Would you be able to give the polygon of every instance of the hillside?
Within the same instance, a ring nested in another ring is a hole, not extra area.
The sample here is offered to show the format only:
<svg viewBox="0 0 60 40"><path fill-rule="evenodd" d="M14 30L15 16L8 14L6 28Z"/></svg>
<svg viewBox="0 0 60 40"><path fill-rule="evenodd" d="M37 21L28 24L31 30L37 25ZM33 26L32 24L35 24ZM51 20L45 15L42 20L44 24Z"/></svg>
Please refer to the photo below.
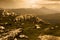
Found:
<svg viewBox="0 0 60 40"><path fill-rule="evenodd" d="M22 15L20 14L20 15L16 15L15 13L12 12L11 13L7 11L4 11L4 10L0 10L0 27L2 28L0 29L1 31L0 31L0 34L1 35L0 38L1 40L14 40L17 39L17 40L40 40L40 39L38 39L39 36L43 36L43 35L51 35L51 36L56 36L57 37L57 36L60 36L60 27L59 26L55 26L51 24L50 22L47 22L41 18L38 17L38 16L32 14L24 14L24 15ZM41 40L43 39L41 38ZM21 29L21 30L20 29ZM20 30L20 31L19 30ZM21 32L20 32L21 31Z"/></svg>
<svg viewBox="0 0 60 40"><path fill-rule="evenodd" d="M60 24L60 13L56 13L54 14L43 15L39 15L40 17L41 18L50 22L53 24Z"/></svg>

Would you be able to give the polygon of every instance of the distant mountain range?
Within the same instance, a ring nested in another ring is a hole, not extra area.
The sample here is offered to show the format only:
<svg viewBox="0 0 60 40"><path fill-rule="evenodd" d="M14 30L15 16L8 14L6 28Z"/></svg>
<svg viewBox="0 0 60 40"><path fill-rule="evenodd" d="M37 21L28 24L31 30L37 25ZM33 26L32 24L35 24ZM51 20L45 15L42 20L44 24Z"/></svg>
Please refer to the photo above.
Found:
<svg viewBox="0 0 60 40"><path fill-rule="evenodd" d="M12 11L19 14L29 14L40 15L48 14L59 13L59 11L54 10L46 8L47 7L43 7L39 9L33 9L29 8L25 9L24 8L18 9L11 9L11 11Z"/></svg>

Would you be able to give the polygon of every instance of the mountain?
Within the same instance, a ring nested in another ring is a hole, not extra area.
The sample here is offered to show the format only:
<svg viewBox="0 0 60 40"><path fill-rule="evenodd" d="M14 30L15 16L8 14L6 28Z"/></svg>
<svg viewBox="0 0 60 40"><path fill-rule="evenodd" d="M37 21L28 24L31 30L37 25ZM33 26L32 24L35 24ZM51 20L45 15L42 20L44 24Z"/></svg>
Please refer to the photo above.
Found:
<svg viewBox="0 0 60 40"><path fill-rule="evenodd" d="M50 9L45 7L41 7L43 8L40 8L40 12L43 12L45 14L50 14L56 13L60 12L52 9Z"/></svg>
<svg viewBox="0 0 60 40"><path fill-rule="evenodd" d="M28 14L40 15L49 14L58 13L58 11L46 8L47 7L43 7L39 9L36 9L29 8L23 9L25 8L17 9L11 9L11 11L12 11L19 14ZM36 14L36 13L37 13L38 14Z"/></svg>

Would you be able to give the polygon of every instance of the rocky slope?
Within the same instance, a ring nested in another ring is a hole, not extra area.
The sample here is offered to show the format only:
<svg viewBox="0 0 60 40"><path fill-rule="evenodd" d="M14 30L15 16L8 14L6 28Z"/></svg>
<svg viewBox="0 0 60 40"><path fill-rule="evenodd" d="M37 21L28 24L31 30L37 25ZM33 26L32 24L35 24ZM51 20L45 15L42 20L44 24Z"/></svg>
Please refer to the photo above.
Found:
<svg viewBox="0 0 60 40"><path fill-rule="evenodd" d="M3 35L0 37L1 39L0 40L2 40L2 38L6 38L7 37L7 39L6 40L42 40L42 38L39 39L38 37L40 36L43 36L43 35L54 35L54 36L57 36L59 32L59 31L57 32L57 30L59 30L60 29L59 26L54 26L54 25L51 25L51 23L45 21L34 15L31 14L18 15L13 12L9 12L10 11L0 10L1 12L0 12L0 26L2 27L0 29L2 31L3 30L3 32L0 32L0 35ZM19 28L21 28L21 32L19 31L20 29ZM12 35L12 36L8 36L8 35ZM16 34L18 34L16 35ZM8 38L8 37L10 37ZM4 28L4 29L3 28ZM19 30L18 29L19 29ZM18 31L17 30L18 30ZM55 33L56 32L56 33ZM13 34L13 35L12 34ZM57 34L57 35L56 35ZM15 36L14 35L15 35ZM8 37L7 36L8 36ZM5 40L5 39L4 40Z"/></svg>

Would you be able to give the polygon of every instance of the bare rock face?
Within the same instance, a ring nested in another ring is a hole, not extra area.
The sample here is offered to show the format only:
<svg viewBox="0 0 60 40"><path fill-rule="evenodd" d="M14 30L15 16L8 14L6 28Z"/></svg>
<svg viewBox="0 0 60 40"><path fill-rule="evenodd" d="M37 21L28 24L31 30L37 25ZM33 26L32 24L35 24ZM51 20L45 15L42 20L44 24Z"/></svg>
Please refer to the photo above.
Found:
<svg viewBox="0 0 60 40"><path fill-rule="evenodd" d="M17 29L15 29L8 32L7 33L3 33L1 37L0 40L8 40L10 37L13 38L17 35L19 35L17 34L21 32L21 28ZM3 34L4 34L6 35L4 36Z"/></svg>
<svg viewBox="0 0 60 40"><path fill-rule="evenodd" d="M16 21L21 21L22 20L27 21L31 21L37 23L43 23L47 24L45 23L49 24L48 23L36 16L28 14L23 14L25 15L20 15L15 18Z"/></svg>
<svg viewBox="0 0 60 40"><path fill-rule="evenodd" d="M60 40L60 37L53 36L51 35L45 35L37 37L40 38L42 40Z"/></svg>

